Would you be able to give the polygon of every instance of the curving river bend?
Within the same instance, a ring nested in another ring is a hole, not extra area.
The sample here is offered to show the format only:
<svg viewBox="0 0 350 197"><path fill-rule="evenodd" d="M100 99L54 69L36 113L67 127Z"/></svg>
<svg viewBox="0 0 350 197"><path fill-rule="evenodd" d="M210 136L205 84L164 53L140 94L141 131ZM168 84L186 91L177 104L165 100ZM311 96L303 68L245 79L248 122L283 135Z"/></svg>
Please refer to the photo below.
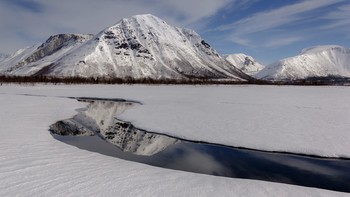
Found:
<svg viewBox="0 0 350 197"><path fill-rule="evenodd" d="M219 176L260 180L283 183L326 189L350 193L350 160L344 159L338 159L322 158L286 153L275 153L263 151L238 148L214 144L191 141L161 134L147 131L135 127L130 123L117 119L119 115L129 108L140 103L133 101L128 101L120 99L80 98L74 98L80 101L89 103L86 108L78 110L79 113L72 118L59 121L49 127L54 138L68 144L73 145L79 148L110 156L160 167L172 169Z"/></svg>

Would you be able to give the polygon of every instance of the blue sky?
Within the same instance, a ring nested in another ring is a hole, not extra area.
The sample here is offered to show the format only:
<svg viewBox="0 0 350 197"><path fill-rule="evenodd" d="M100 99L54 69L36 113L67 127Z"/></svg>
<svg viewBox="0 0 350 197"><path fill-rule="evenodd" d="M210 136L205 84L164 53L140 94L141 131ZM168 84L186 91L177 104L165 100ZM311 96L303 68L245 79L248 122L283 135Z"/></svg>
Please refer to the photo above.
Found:
<svg viewBox="0 0 350 197"><path fill-rule="evenodd" d="M350 47L350 0L175 0L59 0L0 0L0 53L11 53L18 49L38 43L44 42L51 35L62 33L90 33L95 34L106 27L114 24L122 18L138 14L151 13L165 20L170 24L181 27L191 28L197 31L202 37L222 54L245 53L252 56L264 64L268 64L280 59L296 55L304 48L318 45L335 44Z"/></svg>

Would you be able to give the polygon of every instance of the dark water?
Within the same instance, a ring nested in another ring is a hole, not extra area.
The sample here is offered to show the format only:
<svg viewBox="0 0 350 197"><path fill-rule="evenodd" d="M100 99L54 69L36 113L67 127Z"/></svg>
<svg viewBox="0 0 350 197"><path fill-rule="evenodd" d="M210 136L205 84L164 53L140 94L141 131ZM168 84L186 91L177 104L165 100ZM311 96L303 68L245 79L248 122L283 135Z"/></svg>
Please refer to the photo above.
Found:
<svg viewBox="0 0 350 197"><path fill-rule="evenodd" d="M350 192L350 160L342 159L330 159L280 153L274 153L252 150L241 149L205 143L200 143L188 141L181 139L178 143L167 146L164 150L149 156L137 155L131 152L124 152L119 148L103 139L97 135L93 136L65 136L53 135L56 139L79 148L106 155L128 160L165 168L219 176L260 180L283 183L326 189L344 192Z"/></svg>

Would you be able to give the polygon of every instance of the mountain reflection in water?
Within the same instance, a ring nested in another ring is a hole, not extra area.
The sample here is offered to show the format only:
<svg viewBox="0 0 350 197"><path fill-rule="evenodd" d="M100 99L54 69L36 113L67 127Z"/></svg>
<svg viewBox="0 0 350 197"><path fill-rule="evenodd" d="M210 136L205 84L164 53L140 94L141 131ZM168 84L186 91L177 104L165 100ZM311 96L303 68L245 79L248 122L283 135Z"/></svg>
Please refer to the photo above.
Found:
<svg viewBox="0 0 350 197"><path fill-rule="evenodd" d="M284 153L272 153L268 152L223 146L207 143L201 143L146 131L136 128L130 123L116 119L123 112L138 103L121 100L113 100L91 99L86 98L78 100L89 103L85 110L80 110L79 114L70 119L60 121L50 126L50 131L56 139L79 148L106 155L128 160L165 168L219 176L260 180L306 186L346 192L350 192L350 160L318 158Z"/></svg>

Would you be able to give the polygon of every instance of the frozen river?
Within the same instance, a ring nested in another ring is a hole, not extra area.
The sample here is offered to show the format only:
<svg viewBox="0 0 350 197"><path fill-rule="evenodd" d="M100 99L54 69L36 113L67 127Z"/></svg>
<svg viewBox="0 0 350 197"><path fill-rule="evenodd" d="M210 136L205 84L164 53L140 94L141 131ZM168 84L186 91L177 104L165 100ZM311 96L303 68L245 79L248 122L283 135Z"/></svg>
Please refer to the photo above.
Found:
<svg viewBox="0 0 350 197"><path fill-rule="evenodd" d="M61 141L75 146L82 149L91 151L110 156L160 167L219 176L260 180L327 189L345 192L350 192L350 159L331 159L283 153L274 153L255 150L251 150L195 141L190 141L160 134L149 132L135 127L130 123L119 120L118 116L124 112L138 104L119 99L114 100L110 99L106 100L94 98L77 98L77 100L88 103L87 108L82 110L72 118L60 121L50 126L50 130L55 138Z"/></svg>
<svg viewBox="0 0 350 197"><path fill-rule="evenodd" d="M171 196L257 196L345 196L349 194L313 188L254 180L225 178L164 169L127 161L74 147L53 139L48 131L50 124L72 117L77 114L76 110L83 108L87 105L65 97L86 97L121 98L142 103L125 111L120 117L121 120L132 122L135 127L184 139L268 151L286 152L336 158L350 158L350 135L348 131L350 120L350 104L348 100L350 93L348 87L306 87L278 86L147 86L143 85L125 86L88 85L70 86L39 85L31 86L3 85L0 89L1 112L0 167L0 196L26 196L30 195L59 196L95 195L112 196L117 193L126 196L162 196L171 194ZM29 94L38 96L24 96Z"/></svg>

